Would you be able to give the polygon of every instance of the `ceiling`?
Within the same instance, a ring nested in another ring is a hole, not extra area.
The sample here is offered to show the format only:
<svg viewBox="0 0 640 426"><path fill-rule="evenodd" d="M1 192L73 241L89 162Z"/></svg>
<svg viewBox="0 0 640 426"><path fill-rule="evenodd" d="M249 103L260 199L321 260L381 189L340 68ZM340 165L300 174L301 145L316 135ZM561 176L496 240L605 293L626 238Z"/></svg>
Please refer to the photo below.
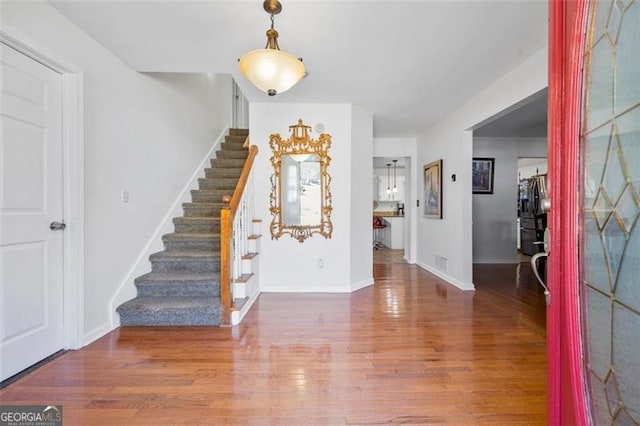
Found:
<svg viewBox="0 0 640 426"><path fill-rule="evenodd" d="M373 169L380 168L386 168L387 164L391 164L391 169L393 169L393 160L397 160L396 165L396 169L404 169L405 167L406 159L403 157L373 157Z"/></svg>
<svg viewBox="0 0 640 426"><path fill-rule="evenodd" d="M547 110L548 90L544 89L538 93L533 95L490 119L480 127L475 128L473 132L474 137L547 137Z"/></svg>
<svg viewBox="0 0 640 426"><path fill-rule="evenodd" d="M281 49L302 57L309 75L291 90L271 98L256 89L241 76L237 68L237 59L248 50L264 47L270 17L263 11L261 1L227 0L156 0L150 1L48 0L64 15L135 70L149 72L231 73L250 102L321 103L352 103L374 114L374 137L392 137L415 136L547 45L547 0L485 0L337 1L283 0L283 11L275 20Z"/></svg>

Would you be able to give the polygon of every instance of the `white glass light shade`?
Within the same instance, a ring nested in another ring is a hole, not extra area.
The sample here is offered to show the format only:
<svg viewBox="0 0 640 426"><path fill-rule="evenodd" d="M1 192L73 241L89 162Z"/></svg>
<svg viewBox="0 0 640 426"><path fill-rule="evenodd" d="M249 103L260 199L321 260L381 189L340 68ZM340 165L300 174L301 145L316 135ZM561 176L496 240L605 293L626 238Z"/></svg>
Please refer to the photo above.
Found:
<svg viewBox="0 0 640 426"><path fill-rule="evenodd" d="M270 95L282 93L294 86L305 75L305 69L303 64L298 58L291 54L280 50L272 49L257 49L247 53L240 58L239 65L241 71L246 78L259 89Z"/></svg>

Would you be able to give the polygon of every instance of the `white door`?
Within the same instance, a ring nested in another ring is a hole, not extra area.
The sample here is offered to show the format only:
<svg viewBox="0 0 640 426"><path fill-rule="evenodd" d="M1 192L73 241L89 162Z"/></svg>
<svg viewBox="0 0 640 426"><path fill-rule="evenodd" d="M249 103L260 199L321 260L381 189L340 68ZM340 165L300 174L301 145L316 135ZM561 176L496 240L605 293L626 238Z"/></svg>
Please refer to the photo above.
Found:
<svg viewBox="0 0 640 426"><path fill-rule="evenodd" d="M63 348L63 231L49 229L53 221L63 222L62 151L62 92L61 75L7 46L1 43L0 124L1 136L0 141L0 380L6 379Z"/></svg>

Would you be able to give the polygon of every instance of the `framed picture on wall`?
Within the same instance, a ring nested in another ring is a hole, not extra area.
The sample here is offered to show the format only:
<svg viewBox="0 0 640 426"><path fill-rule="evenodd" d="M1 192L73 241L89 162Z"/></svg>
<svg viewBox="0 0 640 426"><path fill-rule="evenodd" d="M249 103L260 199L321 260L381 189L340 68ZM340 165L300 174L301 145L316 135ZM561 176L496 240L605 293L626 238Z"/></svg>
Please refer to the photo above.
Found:
<svg viewBox="0 0 640 426"><path fill-rule="evenodd" d="M494 180L494 172L495 158L473 158L472 165L472 188L473 194L493 194Z"/></svg>
<svg viewBox="0 0 640 426"><path fill-rule="evenodd" d="M425 165L423 169L424 183L424 198L423 202L424 210L424 217L438 219L442 219L442 165L442 161L441 159Z"/></svg>

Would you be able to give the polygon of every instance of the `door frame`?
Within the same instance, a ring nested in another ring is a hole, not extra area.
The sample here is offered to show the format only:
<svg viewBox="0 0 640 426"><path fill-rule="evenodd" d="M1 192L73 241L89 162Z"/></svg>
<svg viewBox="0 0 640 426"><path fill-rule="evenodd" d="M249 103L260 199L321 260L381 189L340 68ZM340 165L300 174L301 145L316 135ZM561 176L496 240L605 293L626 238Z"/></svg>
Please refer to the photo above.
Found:
<svg viewBox="0 0 640 426"><path fill-rule="evenodd" d="M60 74L62 81L62 111L63 177L63 218L67 225L63 235L63 323L64 336L63 344L65 349L77 349L84 346L84 138L84 77L82 69L68 62L46 48L36 43L14 30L4 26L0 31L0 42L1 42Z"/></svg>
<svg viewBox="0 0 640 426"><path fill-rule="evenodd" d="M589 425L581 329L578 252L579 244L579 209L580 193L574 189L580 187L579 142L583 85L584 47L588 0L549 0L549 119L548 123L549 153L549 170L551 205L549 224L551 234L548 277L551 301L547 314L548 388L548 424L553 426L566 424Z"/></svg>

